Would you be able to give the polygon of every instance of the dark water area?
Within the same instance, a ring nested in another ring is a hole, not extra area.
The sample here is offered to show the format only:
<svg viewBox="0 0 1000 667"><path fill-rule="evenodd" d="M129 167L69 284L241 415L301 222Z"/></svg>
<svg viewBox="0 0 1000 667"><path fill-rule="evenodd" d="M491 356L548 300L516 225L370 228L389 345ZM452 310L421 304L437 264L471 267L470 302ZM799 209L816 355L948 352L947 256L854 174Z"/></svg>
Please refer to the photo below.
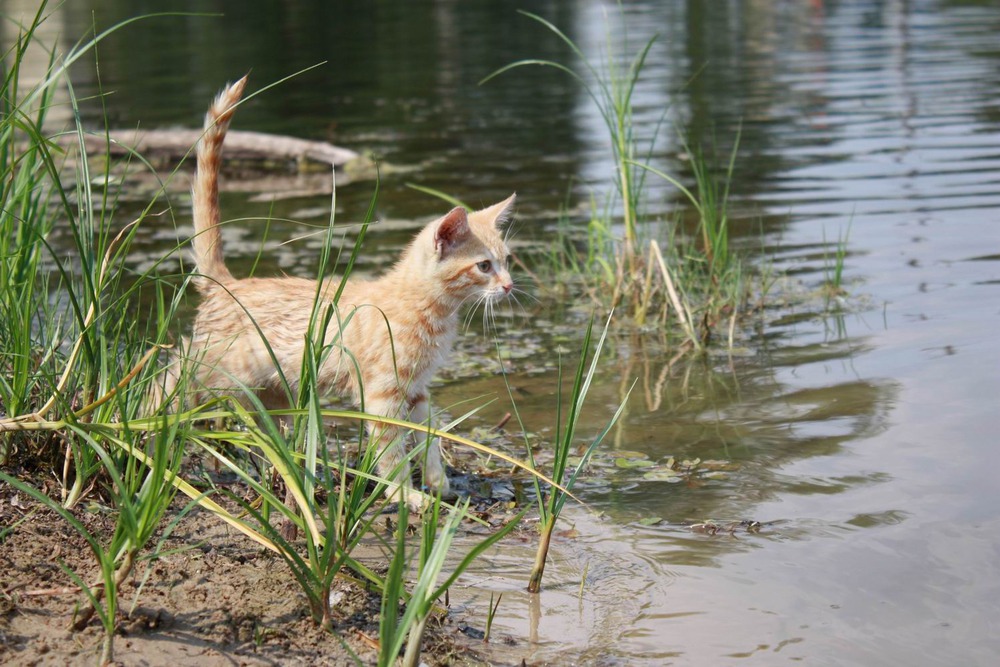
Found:
<svg viewBox="0 0 1000 667"><path fill-rule="evenodd" d="M169 8L226 15L148 18L110 37L99 46L99 81L92 57L75 66L73 82L89 127L193 127L221 84L251 70L255 89L324 62L262 94L240 109L235 127L325 140L376 156L384 166L378 210L366 268L382 265L409 233L401 221L430 219L446 205L405 185L431 186L477 206L519 192L517 246L526 256L550 243L560 208L568 201L573 220L585 221L592 197L601 208L614 186L604 123L579 83L551 68L522 68L480 85L491 71L520 58L543 58L578 64L571 50L515 8L536 12L557 25L589 56L635 52L656 34L636 97L636 132L657 137L652 164L690 181L684 145L713 147L724 161L740 133L733 189L735 241L758 267L785 274L776 291L808 293L823 284L838 239L846 239L845 296L837 308L811 300L776 303L737 331L737 352L670 364L674 352L654 336L616 335L590 400L585 429L597 433L636 378L628 409L581 494L601 516L574 507L565 517L574 532L556 541L544 593L533 599L523 593L533 545L504 544L452 593L472 616L482 618L491 592L504 594L494 630L518 640L497 659L550 664L739 664L881 665L992 664L1000 649L1000 502L997 400L1000 388L1000 7L996 2L628 2L621 20L617 4L583 1L474 3L176 2ZM519 407L529 429L545 433L553 424L556 353L579 347L580 317L525 306L529 315L502 322ZM90 28L164 8L160 3L66 1L47 24L64 51ZM498 400L476 416L482 425L494 424L510 406L503 383L490 370L441 383L434 401L444 408L475 395ZM225 213L325 223L330 196L256 201L230 192ZM269 235L270 269L309 275L316 241L278 246L296 227L275 225ZM139 248L153 257L189 230L184 193L175 196L178 225L142 233ZM337 219L360 219L374 186L365 179L337 189ZM226 237L234 264L255 260L263 225L251 221ZM668 225L681 201L675 191L650 180L648 213ZM744 521L762 521L760 532L691 530L691 523ZM474 324L465 338L491 356L492 344ZM15 16L35 4L7 1L0 6ZM677 476L665 470L670 458L690 464Z"/></svg>

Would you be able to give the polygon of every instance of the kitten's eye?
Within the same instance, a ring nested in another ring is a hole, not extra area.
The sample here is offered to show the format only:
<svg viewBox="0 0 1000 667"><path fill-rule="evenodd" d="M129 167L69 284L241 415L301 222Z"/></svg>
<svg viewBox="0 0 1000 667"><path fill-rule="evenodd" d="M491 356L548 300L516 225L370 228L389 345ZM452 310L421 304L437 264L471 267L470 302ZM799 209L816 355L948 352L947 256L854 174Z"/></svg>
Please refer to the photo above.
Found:
<svg viewBox="0 0 1000 667"><path fill-rule="evenodd" d="M492 264L490 260L483 260L477 264L477 268L484 273L489 273L492 267Z"/></svg>

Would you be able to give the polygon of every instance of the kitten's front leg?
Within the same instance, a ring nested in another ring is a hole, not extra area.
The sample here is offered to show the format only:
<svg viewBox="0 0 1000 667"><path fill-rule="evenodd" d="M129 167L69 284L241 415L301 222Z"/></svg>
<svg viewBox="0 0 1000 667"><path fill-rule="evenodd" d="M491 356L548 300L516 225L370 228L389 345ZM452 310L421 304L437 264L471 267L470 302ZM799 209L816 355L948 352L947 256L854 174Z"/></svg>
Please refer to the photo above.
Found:
<svg viewBox="0 0 1000 667"><path fill-rule="evenodd" d="M379 455L377 469L380 477L384 478L388 484L385 494L389 499L396 498L407 503L411 511L418 513L422 512L427 503L427 496L413 488L411 478L411 469L405 453L403 434L399 428L391 425L368 422L368 435L376 439ZM365 409L372 414L382 415L398 418L404 416L402 402L394 399L379 400L375 399L366 401Z"/></svg>
<svg viewBox="0 0 1000 667"><path fill-rule="evenodd" d="M414 435L418 445L426 442L426 452L422 458L423 464L423 479L427 487L440 493L443 498L450 497L450 485L441 456L440 439L436 437L428 439L427 435L417 431ZM426 396L421 395L416 398L410 412L409 419L411 422L435 426L429 418L429 403Z"/></svg>

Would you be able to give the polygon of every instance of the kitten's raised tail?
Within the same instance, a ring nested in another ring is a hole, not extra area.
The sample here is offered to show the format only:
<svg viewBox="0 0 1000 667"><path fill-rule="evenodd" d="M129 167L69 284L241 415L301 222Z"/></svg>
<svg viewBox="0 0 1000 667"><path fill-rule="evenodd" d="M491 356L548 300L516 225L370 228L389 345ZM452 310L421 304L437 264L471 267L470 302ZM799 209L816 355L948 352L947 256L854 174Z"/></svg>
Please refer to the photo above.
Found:
<svg viewBox="0 0 1000 667"><path fill-rule="evenodd" d="M247 75L221 90L206 114L203 134L197 146L197 167L192 190L195 235L192 240L193 252L198 276L194 281L195 286L203 292L233 280L233 276L225 265L219 223L218 181L223 143L233 114L247 83Z"/></svg>

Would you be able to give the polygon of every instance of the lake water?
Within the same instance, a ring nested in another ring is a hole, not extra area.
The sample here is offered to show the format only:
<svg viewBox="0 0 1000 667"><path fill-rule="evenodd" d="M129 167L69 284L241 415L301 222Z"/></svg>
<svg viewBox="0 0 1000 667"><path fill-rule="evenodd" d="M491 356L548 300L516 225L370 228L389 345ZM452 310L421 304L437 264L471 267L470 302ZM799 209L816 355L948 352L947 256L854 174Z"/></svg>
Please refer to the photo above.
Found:
<svg viewBox="0 0 1000 667"><path fill-rule="evenodd" d="M581 0L522 4L556 24L586 52L598 59L608 43L633 53L657 33L635 102L637 131L647 138L666 119L651 160L660 168L690 178L681 143L716 144L724 157L742 128L733 186L737 242L758 263L788 273L790 290L819 288L838 238L846 238L845 303L831 312L821 303L769 308L737 331L742 354L668 363L674 354L654 337L614 336L585 421L593 433L609 418L631 379L639 378L626 415L606 446L640 458L708 461L677 481L638 468L602 467L581 493L594 511L570 509L540 596L523 594L534 545L509 542L455 588L452 599L481 621L491 592L504 594L493 632L518 639L495 653L500 661L558 664L958 665L993 664L1000 651L1000 416L1000 344L1000 9L996 3L922 0L873 2L628 2L622 19L616 4ZM172 7L225 13L225 17L166 17L137 22L100 45L100 81L90 56L73 71L79 98L106 91L104 110L91 98L81 107L86 124L125 127L197 126L208 100L223 83L251 70L255 89L324 62L258 97L238 113L236 127L321 139L373 154L385 165L378 207L382 221L425 220L442 211L442 203L405 186L411 182L444 191L477 206L518 192L518 240L525 255L549 242L562 204L578 212L608 193L613 176L602 122L580 85L555 69L523 68L479 86L482 77L519 58L549 58L575 65L570 49L506 2L458 3L175 2ZM525 305L530 316L504 323L514 355L511 379L529 430L551 428L556 375L532 370L575 341L579 323ZM47 24L66 50L95 21L102 27L140 11L132 2L66 0ZM480 414L480 424L494 424L510 405L495 374L444 383L435 393L438 406L480 395L499 399ZM226 214L274 215L322 224L329 196L254 203L231 193ZM360 219L372 190L371 180L337 190L338 220ZM275 246L270 268L309 274L308 246ZM385 263L406 235L375 229L366 266ZM250 223L234 237L231 254L253 260L263 225ZM670 190L651 182L649 211L667 218L680 202ZM174 228L145 231L139 243L152 255L176 242ZM723 527L740 520L760 521L760 532L691 529L705 520ZM36 4L8 0L0 5L15 15ZM177 196L181 232L186 202Z"/></svg>

